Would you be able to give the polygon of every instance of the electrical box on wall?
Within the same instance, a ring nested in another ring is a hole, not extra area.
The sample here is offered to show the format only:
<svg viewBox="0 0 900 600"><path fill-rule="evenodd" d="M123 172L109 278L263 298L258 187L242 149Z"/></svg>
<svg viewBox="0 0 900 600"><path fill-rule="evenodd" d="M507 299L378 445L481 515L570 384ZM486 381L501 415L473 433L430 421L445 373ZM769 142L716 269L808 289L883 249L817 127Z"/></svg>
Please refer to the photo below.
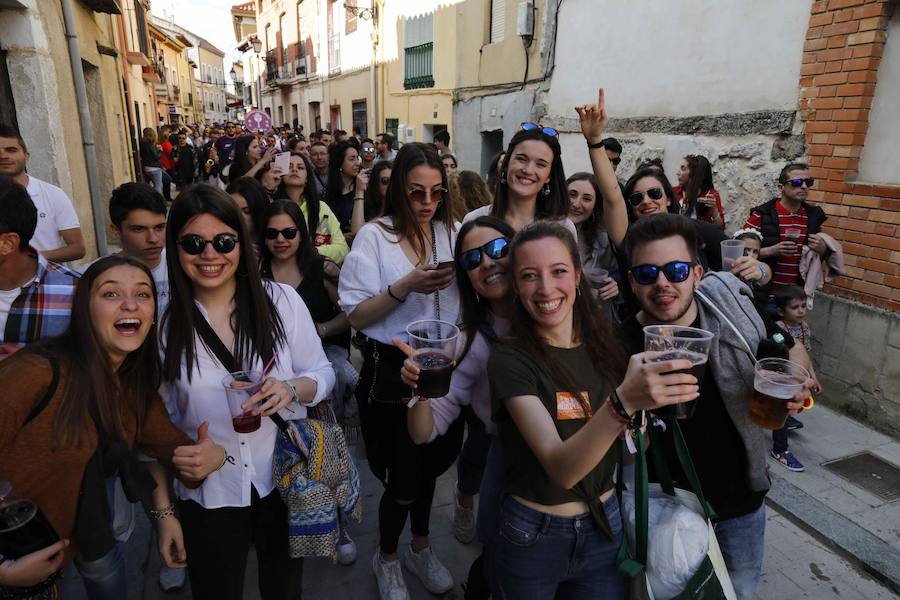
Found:
<svg viewBox="0 0 900 600"><path fill-rule="evenodd" d="M532 37L534 32L534 5L530 2L521 2L517 8L517 29L516 34L521 37Z"/></svg>

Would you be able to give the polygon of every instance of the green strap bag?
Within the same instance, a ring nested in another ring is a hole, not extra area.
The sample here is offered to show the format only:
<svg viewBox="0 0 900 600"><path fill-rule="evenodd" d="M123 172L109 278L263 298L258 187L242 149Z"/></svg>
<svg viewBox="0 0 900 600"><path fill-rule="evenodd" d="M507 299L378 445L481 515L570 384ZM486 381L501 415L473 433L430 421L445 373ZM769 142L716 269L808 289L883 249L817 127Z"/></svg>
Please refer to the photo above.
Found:
<svg viewBox="0 0 900 600"><path fill-rule="evenodd" d="M712 525L715 513L704 497L693 463L677 421L667 421L667 425L673 428L675 452L693 493L675 487L668 469L660 439L654 439L653 427L648 429L650 440L650 452L660 483L649 484L645 449L644 434L638 430L634 433L638 452L635 457L634 508L634 535L632 540L625 534L619 550L617 565L620 572L630 579L629 600L737 600ZM667 497L673 499L703 517L706 524L709 546L706 556L690 577L679 594L663 598L654 595L647 576L648 565L647 561L649 536L648 522L650 502ZM620 444L620 468L617 489L621 505L626 487L621 476L624 457Z"/></svg>

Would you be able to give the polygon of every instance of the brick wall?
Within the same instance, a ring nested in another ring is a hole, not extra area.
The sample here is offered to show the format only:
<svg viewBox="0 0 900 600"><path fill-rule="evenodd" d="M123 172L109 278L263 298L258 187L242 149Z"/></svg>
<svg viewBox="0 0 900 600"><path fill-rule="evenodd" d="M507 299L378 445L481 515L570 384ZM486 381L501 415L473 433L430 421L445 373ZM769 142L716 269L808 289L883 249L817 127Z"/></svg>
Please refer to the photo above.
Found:
<svg viewBox="0 0 900 600"><path fill-rule="evenodd" d="M842 242L847 273L825 287L828 292L894 311L900 311L900 187L876 185L856 180L859 161L869 125L868 121L885 41L887 24L894 8L892 0L819 0L812 4L801 70L800 119L805 122L805 136L812 176L818 180L809 198L821 205L829 217L824 230Z"/></svg>

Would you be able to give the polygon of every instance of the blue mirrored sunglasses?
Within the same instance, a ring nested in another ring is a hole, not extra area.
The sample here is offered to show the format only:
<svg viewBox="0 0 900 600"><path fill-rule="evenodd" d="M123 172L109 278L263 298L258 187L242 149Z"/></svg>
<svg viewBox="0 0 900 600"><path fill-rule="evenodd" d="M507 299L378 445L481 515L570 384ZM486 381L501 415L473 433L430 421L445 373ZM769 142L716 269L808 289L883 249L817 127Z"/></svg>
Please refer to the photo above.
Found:
<svg viewBox="0 0 900 600"><path fill-rule="evenodd" d="M643 285L650 285L656 282L660 271L662 271L667 280L673 283L680 283L685 281L689 276L693 264L689 262L677 261L673 261L660 266L649 264L644 264L635 266L629 269L633 276L636 283Z"/></svg>
<svg viewBox="0 0 900 600"><path fill-rule="evenodd" d="M543 127L537 124L529 122L522 122L521 125L521 129L525 131L540 130L547 135L554 137L559 137L559 131L553 128L549 127Z"/></svg>
<svg viewBox="0 0 900 600"><path fill-rule="evenodd" d="M457 262L464 270L469 271L478 267L482 261L482 254L485 254L493 260L497 260L506 257L509 251L509 242L507 238L502 237L492 240L481 246L464 252L458 257Z"/></svg>

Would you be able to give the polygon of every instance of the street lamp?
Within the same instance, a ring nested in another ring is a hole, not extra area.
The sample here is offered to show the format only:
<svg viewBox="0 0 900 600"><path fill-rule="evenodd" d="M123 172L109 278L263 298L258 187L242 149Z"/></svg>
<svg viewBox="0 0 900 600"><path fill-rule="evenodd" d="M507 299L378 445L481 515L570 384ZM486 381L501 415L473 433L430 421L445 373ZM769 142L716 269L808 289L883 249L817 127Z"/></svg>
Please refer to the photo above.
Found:
<svg viewBox="0 0 900 600"><path fill-rule="evenodd" d="M250 42L257 59L257 75L256 79L257 87L257 108L262 108L261 95L261 75L259 67L259 54L262 48L262 41L255 35L249 39Z"/></svg>

